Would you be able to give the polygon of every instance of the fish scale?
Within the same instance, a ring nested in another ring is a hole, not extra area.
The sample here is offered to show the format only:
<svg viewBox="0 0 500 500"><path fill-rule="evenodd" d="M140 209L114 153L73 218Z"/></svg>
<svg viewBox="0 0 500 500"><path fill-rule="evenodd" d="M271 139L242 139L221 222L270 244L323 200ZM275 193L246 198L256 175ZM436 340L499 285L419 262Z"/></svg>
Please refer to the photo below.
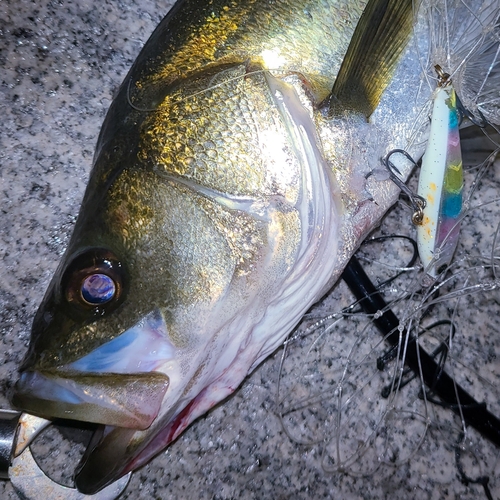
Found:
<svg viewBox="0 0 500 500"><path fill-rule="evenodd" d="M142 128L139 157L160 171L181 176L203 186L236 196L265 197L281 195L293 203L298 195L297 187L299 167L285 150L289 147L283 122L273 112L272 97L261 70L247 76L245 66L240 65L224 71L224 79L227 83L213 83L211 76L197 80L196 87L191 90L189 83L167 97L158 107L156 112L147 118ZM213 109L213 118L199 116L208 108ZM174 137L166 131L178 129L183 131ZM206 150L206 143L214 144L214 148ZM237 123L237 130L232 129Z"/></svg>

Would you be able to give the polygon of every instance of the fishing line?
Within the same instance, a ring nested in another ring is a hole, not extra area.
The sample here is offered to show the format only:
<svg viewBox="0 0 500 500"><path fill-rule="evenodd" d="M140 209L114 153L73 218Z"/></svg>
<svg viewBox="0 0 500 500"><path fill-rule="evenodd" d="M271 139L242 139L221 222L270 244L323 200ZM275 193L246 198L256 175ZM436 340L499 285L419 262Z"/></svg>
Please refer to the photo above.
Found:
<svg viewBox="0 0 500 500"><path fill-rule="evenodd" d="M269 73L273 74L274 73L282 74L284 78L294 75L300 77L302 80L307 81L307 77L304 73L294 70L287 70L272 68L264 68L257 70L248 71L241 75L231 77L219 83L214 84L210 83L216 78L222 76L227 72L233 70L240 65L247 64L244 62L236 63L226 70L220 72L213 76L209 85L205 88L199 91L187 95L170 103L172 106L186 101L194 97L208 93L236 81L241 80L254 75ZM135 110L141 112L155 112L160 102L158 102L153 108L140 108L133 103L131 97L131 87L133 79L131 77L127 84L127 103ZM196 79L197 73L195 73L183 78L188 80ZM206 68L199 73L202 75Z"/></svg>
<svg viewBox="0 0 500 500"><path fill-rule="evenodd" d="M439 373L439 367L428 353L415 343L405 342L406 352L403 360L415 373L419 374L422 379L453 411L461 413L466 423L472 426L493 443L500 447L500 420L488 410L485 403L479 403L450 377L442 371L438 379L432 374ZM354 256L344 271L342 276L366 313L374 315L373 322L382 333L387 341L394 345L400 345L399 335L395 333L400 323L392 311L386 311L379 317L376 313L386 310L387 305Z"/></svg>
<svg viewBox="0 0 500 500"><path fill-rule="evenodd" d="M373 268L371 276L385 275L360 295L356 303L346 306L344 301L331 313L321 304L306 316L307 328L296 331L286 344L280 363L277 403L279 417L288 436L304 445L315 443L324 470L381 481L380 476L373 475L383 464L396 467L414 458L420 466L426 452L435 447L454 457L458 435L467 436L470 446L483 447L491 454L500 445L499 394L495 382L498 371L494 360L498 353L498 332L492 307L499 303L498 250L500 235L498 185L493 170L494 154L466 171L467 194L463 198L462 233L454 259L430 286L422 282L422 266L414 262L408 266L389 263L378 245L372 249L363 244L360 259ZM475 14L465 2L447 2L448 18L431 3L425 3L429 44L422 42L417 48L423 72L421 84L435 88L434 66L440 63L459 89L461 114L470 122L482 127L481 134L492 136L491 127L483 127L500 110L498 92L498 8L495 14L493 2ZM463 454L460 462L451 460L463 482L481 484L488 499L492 479L499 480L494 470L478 474L464 467ZM400 176L389 153L391 175ZM364 301L374 308L357 314ZM481 455L487 469L494 467L495 459L489 461ZM484 63L478 73L474 59L478 56ZM432 99L419 112L428 115ZM384 328L372 336L373 325ZM382 291L388 299L376 302ZM476 434L474 427L479 428L485 439ZM400 252L390 249L389 256ZM408 219L400 217L409 228ZM492 143L498 145L493 132Z"/></svg>
<svg viewBox="0 0 500 500"><path fill-rule="evenodd" d="M376 374L376 360L389 349L384 346L386 335L380 336L380 342L375 344L369 334L369 324L359 330L354 323L339 337L342 320L358 321L371 317L364 314L356 318L357 306L350 306L348 316L342 317L340 313L330 314L330 318L335 318L330 328L327 321L317 321L307 331L308 336L320 327L321 345L317 344L314 351L309 344L308 354L321 362L318 352L319 348L339 353L337 360L332 359L331 376L334 386L318 386L322 389L316 392L312 385L307 399L303 397L300 412L309 414L306 420L293 411L298 399L286 394L286 390L295 391L303 386L302 377L296 370L291 373L298 378L298 384L289 389L282 385L278 402L286 401L286 406L280 407L280 418L290 439L297 440L297 425L301 426L301 444L320 446L323 468L329 472L343 471L354 477L369 477L383 464L396 467L415 457L426 435L443 441L435 444L449 450L452 440L447 437L457 432L455 425L440 423L443 418L437 409L450 410L459 415L461 421L468 421L468 414L475 413L479 417L494 413L478 403L477 396L468 402L462 399L460 391L456 395L455 376L460 376L459 387L470 375L486 388L490 382L484 379L473 366L468 365L469 353L463 361L454 352L461 344L465 331L459 328L454 319L443 319L419 326L420 322L436 308L434 315L446 311L451 300L475 297L496 290L500 284L491 274L492 249L485 255L463 253L462 247L443 280L430 287L422 287L418 277L421 270L412 263L407 272L398 272L413 260L409 256L403 265L386 265L379 257L385 253L378 248L368 251L378 240L374 238L362 246L364 262L387 271L395 270L406 285L397 284L394 289L399 295L388 307L374 312L375 319L384 318L386 309L397 306L404 311L401 324L394 332L400 345L394 348L392 359L386 360L386 366L379 383ZM493 172L489 163L483 161L470 185L466 217L497 209L499 198L486 199L479 188L498 190L497 183L491 185ZM425 348L433 364L431 369L423 368L431 382L426 389L422 382L418 397L424 406L421 412L416 405L403 411L402 390L408 394L414 380L422 380L422 374L418 372L418 376L403 363L405 352L418 350ZM458 370L450 379L450 391L456 404L451 408L453 401L444 401L434 392L435 380L442 382L441 372L452 368L451 362ZM366 422L366 397L381 399L383 390L388 399L371 423ZM324 427L324 433L317 436L319 425L313 418L319 419L324 414L326 427L330 415L336 415L336 426L332 428ZM401 428L412 415L418 428L417 434L409 434ZM403 458L395 442L396 435L408 439L404 449L412 450ZM353 441L356 434L350 425L370 425L370 432L358 432L359 447ZM285 349L300 349L298 342L306 342L296 334ZM342 351L343 347L334 344L346 343L350 335L354 335L348 352ZM375 289L393 294L391 284L384 287L379 284ZM289 368L285 367L279 382L285 382ZM391 239L384 235L377 242L383 245ZM322 398L330 399L334 405L330 410ZM448 330L448 335L436 335L443 327ZM336 400L332 401L333 387L338 389ZM474 228L473 224L466 224L466 233ZM464 428L461 422L462 431L470 433L471 426ZM472 307L468 303L460 306L461 310ZM452 311L454 317L459 309L457 304ZM358 387L353 393L350 387L357 383ZM309 313L308 320L313 319L316 313ZM426 337L433 341L433 345L427 345ZM319 371L322 380L326 367ZM465 405L465 419L460 415ZM284 366L288 351L281 360ZM335 368L336 361L343 366ZM353 452L345 454L346 447ZM384 384L384 376L390 381ZM408 243L406 251L413 245ZM357 354L364 348L364 354ZM334 348L328 346L333 342Z"/></svg>
<svg viewBox="0 0 500 500"><path fill-rule="evenodd" d="M465 440L465 435L461 434L458 439L455 448L455 461L457 470L460 476L460 481L467 486L469 484L479 484L483 487L485 495L488 500L494 500L490 490L489 485L490 478L488 476L482 475L475 478L472 478L467 475L462 464L462 454L464 450L462 444Z"/></svg>

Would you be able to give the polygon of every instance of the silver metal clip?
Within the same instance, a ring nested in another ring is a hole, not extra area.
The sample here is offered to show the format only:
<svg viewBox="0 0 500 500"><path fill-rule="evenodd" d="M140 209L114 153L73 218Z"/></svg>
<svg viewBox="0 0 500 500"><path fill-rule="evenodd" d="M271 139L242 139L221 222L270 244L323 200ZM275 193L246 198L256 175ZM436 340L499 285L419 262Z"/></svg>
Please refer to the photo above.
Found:
<svg viewBox="0 0 500 500"><path fill-rule="evenodd" d="M7 410L0 410L0 478L10 480L14 488L21 498L27 500L38 500L42 498L49 498L53 500L114 500L125 490L130 478L130 473L97 493L92 495L86 495L73 488L64 486L54 481L45 474L38 465L33 456L29 447L38 434L52 423L48 420L23 413Z"/></svg>

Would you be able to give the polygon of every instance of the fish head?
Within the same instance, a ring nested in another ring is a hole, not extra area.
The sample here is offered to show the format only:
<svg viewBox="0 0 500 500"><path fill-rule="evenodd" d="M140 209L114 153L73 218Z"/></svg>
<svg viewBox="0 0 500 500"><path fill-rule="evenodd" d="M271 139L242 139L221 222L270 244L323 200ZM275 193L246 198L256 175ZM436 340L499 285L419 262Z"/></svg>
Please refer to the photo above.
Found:
<svg viewBox="0 0 500 500"><path fill-rule="evenodd" d="M244 63L180 83L154 109L142 114L133 108L119 131L108 125L112 138L103 137L71 241L35 318L30 345L12 402L24 411L47 418L67 418L104 425L89 448L76 481L82 492L94 492L139 466L177 437L191 422L234 391L251 369L269 355L328 286L337 260L329 258L338 246L336 217L341 202L330 195L335 191L334 181L319 148L312 113L305 108L294 86L261 71L249 73ZM198 83L205 91L196 92Z"/></svg>

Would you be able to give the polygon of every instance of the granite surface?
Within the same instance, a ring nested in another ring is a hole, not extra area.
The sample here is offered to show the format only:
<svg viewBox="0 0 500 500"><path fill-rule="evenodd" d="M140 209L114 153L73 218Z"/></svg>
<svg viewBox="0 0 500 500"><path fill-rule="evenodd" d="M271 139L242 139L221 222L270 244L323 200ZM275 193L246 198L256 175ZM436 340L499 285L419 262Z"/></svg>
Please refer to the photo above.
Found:
<svg viewBox="0 0 500 500"><path fill-rule="evenodd" d="M340 286L308 316L289 346L281 373L280 396L277 392L283 349L261 365L231 398L194 424L167 450L134 474L122 499L201 499L363 498L468 499L486 498L485 489L469 480L487 476L492 498L500 498L500 451L470 429L458 446L461 423L451 412L419 397L420 385L416 380L387 400L379 395L391 377L375 368L376 359L386 348L361 315L317 321L353 301L346 289ZM2 0L0 7L0 209L0 407L7 408L9 394L28 343L31 320L68 241L91 166L93 152L101 122L118 87L139 50L173 2L145 0L96 1ZM424 321L428 324L444 317L452 318L457 326L447 367L479 401L483 401L500 415L500 329L498 320L500 295L484 285L495 278L483 267L497 258L499 245L494 236L500 217L498 164L488 169L472 199L458 254L457 281L449 284ZM57 431L50 431L36 450L51 472L65 481L82 447L61 440ZM367 264L374 277L394 273L390 265L404 266L409 247L391 240L363 248L367 261L384 259L384 265ZM408 210L398 209L385 222L380 233L411 232ZM389 298L399 298L405 290L419 290L417 269L390 286ZM400 314L411 320L424 299L418 293L399 305ZM472 294L452 301L452 290L478 283ZM18 499L9 482L1 482L0 499ZM353 397L339 405L338 377L343 377L342 390ZM437 333L422 336L431 351L437 344ZM334 470L342 457L346 458L345 473ZM479 171L473 168L467 173L468 187ZM292 405L297 409L278 417L279 410ZM372 429L378 429L376 440L370 441Z"/></svg>

